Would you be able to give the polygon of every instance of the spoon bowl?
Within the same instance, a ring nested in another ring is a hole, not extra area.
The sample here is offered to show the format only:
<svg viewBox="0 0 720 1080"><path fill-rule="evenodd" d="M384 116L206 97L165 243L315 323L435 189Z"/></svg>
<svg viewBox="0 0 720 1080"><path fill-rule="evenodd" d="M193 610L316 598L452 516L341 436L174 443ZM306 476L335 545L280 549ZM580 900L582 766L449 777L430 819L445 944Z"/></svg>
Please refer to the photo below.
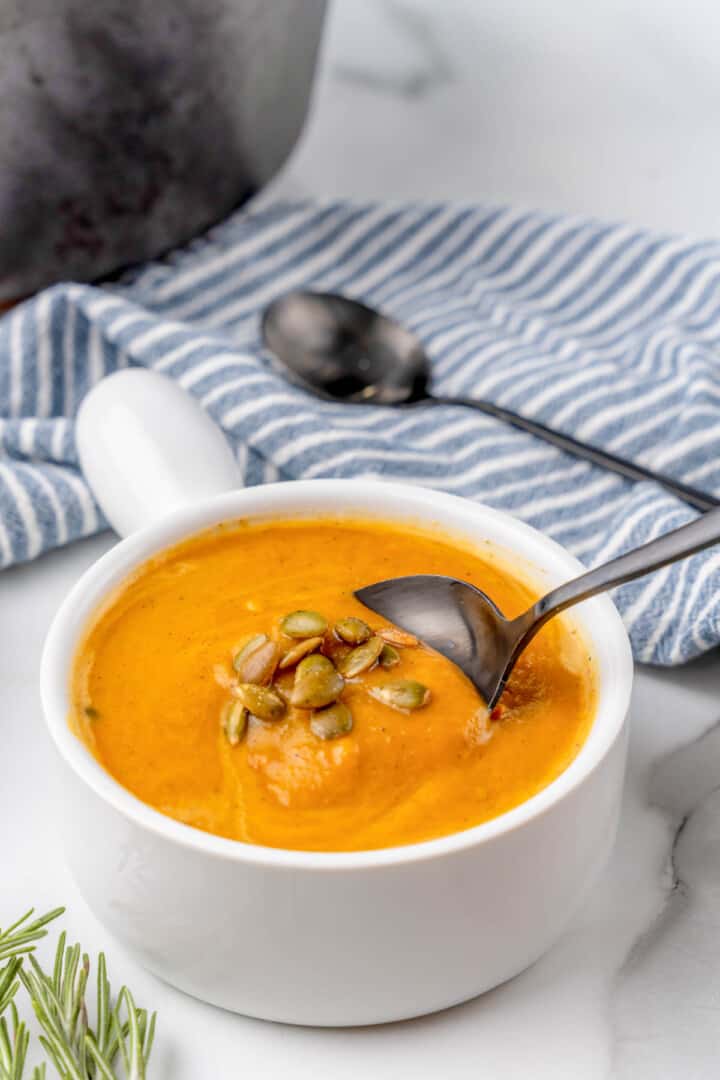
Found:
<svg viewBox="0 0 720 1080"><path fill-rule="evenodd" d="M517 633L515 622L508 620L485 593L466 582L440 575L414 575L395 579L389 579L356 591L355 596L367 607L415 635L456 664L474 684L490 708L494 707L509 675Z"/></svg>
<svg viewBox="0 0 720 1080"><path fill-rule="evenodd" d="M291 375L308 389L334 400L392 405L423 400L428 396L428 369L425 353L417 337L400 324L357 301L329 293L292 292L275 300L265 311L262 326L263 337L269 350L281 360Z"/></svg>

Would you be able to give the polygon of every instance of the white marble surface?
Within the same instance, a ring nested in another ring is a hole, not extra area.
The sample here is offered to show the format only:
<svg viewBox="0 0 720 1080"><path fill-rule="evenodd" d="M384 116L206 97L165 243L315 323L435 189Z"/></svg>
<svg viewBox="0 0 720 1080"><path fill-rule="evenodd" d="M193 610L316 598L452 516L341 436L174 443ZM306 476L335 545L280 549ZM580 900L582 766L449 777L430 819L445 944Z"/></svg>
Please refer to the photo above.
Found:
<svg viewBox="0 0 720 1080"><path fill-rule="evenodd" d="M286 194L455 198L515 202L640 221L661 229L720 232L720 145L715 132L720 70L716 62L720 8L697 0L666 4L641 0L603 0L603 5L529 0L339 0L332 18L314 112L305 140L274 190ZM160 1032L152 1075L159 1080L223 1080L240 1076L302 1080L322 1078L538 1080L668 1080L717 1077L720 1058L720 768L720 662L712 655L681 671L638 671L625 802L616 853L592 899L561 942L530 971L481 999L428 1019L352 1032L287 1028L232 1016L186 998L135 968L111 942L108 951L114 978L130 980L140 999L160 1009ZM53 831L52 762L38 703L37 674L42 639L55 608L76 577L113 541L107 534L0 575L0 840L7 859L0 870L0 922L29 905L68 904L67 927L92 951L109 943L67 877Z"/></svg>
<svg viewBox="0 0 720 1080"><path fill-rule="evenodd" d="M330 196L459 199L526 205L646 224L660 231L720 234L720 141L716 133L720 100L720 6L712 0L466 0L335 0L312 122L289 171L292 189Z"/></svg>

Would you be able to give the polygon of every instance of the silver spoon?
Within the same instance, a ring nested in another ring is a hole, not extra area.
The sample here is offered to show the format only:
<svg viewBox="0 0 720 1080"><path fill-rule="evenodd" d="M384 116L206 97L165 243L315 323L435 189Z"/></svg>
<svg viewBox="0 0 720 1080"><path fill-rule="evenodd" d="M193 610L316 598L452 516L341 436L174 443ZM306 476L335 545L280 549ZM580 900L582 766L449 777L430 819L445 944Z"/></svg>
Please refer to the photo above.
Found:
<svg viewBox="0 0 720 1080"><path fill-rule="evenodd" d="M654 482L697 509L707 510L720 505L720 501L701 491L554 430L545 425L485 400L434 396L429 389L429 364L420 339L405 327L359 302L335 294L298 291L280 297L268 306L261 321L264 343L296 382L325 399L386 405L457 404L471 407L530 433L566 452L616 473L629 480Z"/></svg>
<svg viewBox="0 0 720 1080"><path fill-rule="evenodd" d="M509 621L486 594L466 582L438 575L418 575L386 580L358 590L355 595L365 606L412 633L457 664L475 685L491 710L497 702L518 658L542 626L561 611L590 597L691 555L720 542L720 510L715 510L634 550L561 585L537 601L528 611Z"/></svg>

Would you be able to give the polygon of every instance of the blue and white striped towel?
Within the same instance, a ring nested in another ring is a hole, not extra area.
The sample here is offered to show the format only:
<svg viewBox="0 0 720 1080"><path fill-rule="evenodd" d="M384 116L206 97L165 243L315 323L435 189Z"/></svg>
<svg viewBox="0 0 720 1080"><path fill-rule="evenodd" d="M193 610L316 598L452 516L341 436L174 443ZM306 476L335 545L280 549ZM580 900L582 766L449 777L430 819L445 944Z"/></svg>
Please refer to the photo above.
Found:
<svg viewBox="0 0 720 1080"><path fill-rule="evenodd" d="M268 368L259 340L259 313L270 300L296 286L340 291L378 306L419 332L434 363L434 387L444 394L482 395L720 496L720 244L651 236L637 229L513 210L441 206L397 207L344 204L284 205L240 212L187 249L100 289L72 284L54 287L0 319L0 565L6 566L105 527L76 464L72 418L85 391L105 374L125 365L149 365L173 376L200 399L234 442L248 486L280 478L378 475L441 488L508 510L557 539L589 564L602 562L690 519L695 513L650 483L634 486L466 408L454 407L394 413L374 406L355 412L311 399ZM664 664L680 663L720 641L720 552L716 549L616 591L638 659Z"/></svg>

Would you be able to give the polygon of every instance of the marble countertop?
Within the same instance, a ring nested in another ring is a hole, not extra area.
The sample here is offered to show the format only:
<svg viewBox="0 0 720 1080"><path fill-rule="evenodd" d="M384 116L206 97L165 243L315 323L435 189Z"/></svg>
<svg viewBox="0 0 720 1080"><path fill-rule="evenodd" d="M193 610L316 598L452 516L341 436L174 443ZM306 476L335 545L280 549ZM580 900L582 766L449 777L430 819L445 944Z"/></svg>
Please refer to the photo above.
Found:
<svg viewBox="0 0 720 1080"><path fill-rule="evenodd" d="M304 141L270 194L473 199L524 204L637 221L663 230L720 233L720 146L715 131L720 72L715 59L720 9L698 0L669 6L645 0L605 0L599 12L566 0L540 5L532 1L341 0L332 12L314 108ZM680 671L638 669L633 706L629 768L618 842L611 863L586 907L557 946L528 972L480 999L432 1017L387 1027L329 1031L284 1027L233 1016L191 1000L139 970L110 942L108 949L113 979L129 979L139 999L160 1011L160 1029L152 1075L157 1080L222 1080L240 1075L297 1080L324 1078L533 1080L715 1078L720 1060L720 733L720 661L712 654ZM66 872L52 829L52 754L42 723L36 683L40 650L52 613L77 576L114 542L108 533L0 575L0 832L11 870L1 874L0 909L3 917L27 908L67 904L66 928L92 952L108 945L107 936L88 911Z"/></svg>

